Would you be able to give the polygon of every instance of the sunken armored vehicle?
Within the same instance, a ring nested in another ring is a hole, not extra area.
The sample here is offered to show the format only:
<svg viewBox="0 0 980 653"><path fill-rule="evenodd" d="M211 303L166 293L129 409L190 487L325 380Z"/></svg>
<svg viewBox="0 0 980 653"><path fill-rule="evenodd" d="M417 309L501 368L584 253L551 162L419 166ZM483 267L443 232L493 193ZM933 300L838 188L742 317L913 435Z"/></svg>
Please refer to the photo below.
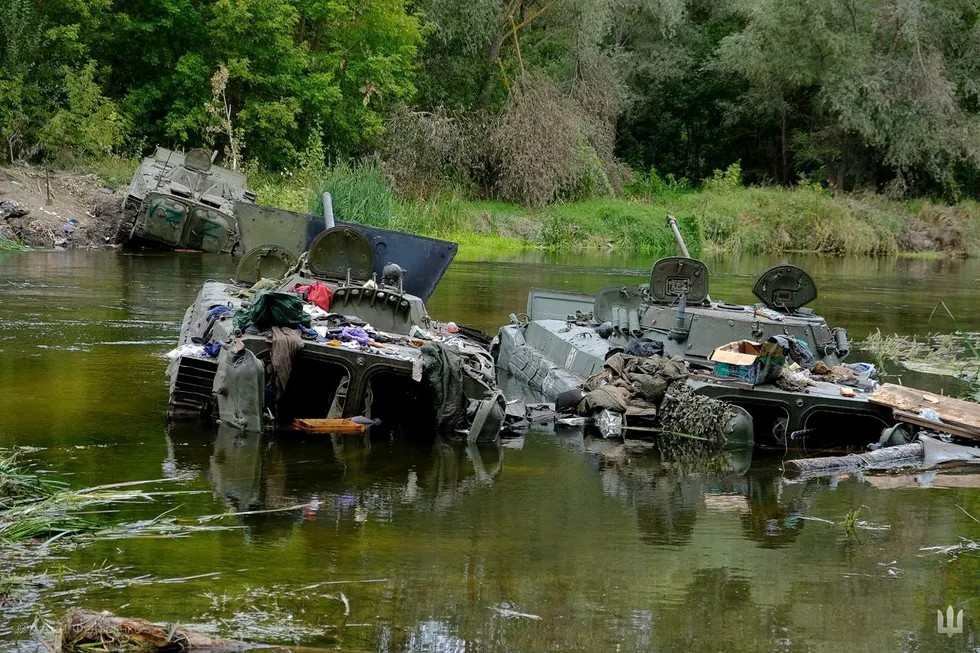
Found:
<svg viewBox="0 0 980 653"><path fill-rule="evenodd" d="M494 365L485 340L451 323L441 324L429 317L424 304L456 254L457 244L361 225L338 223L328 228L323 218L242 203L237 206L242 244L250 249L240 260L234 283L206 282L184 316L177 349L171 352L169 412L172 418L202 416L244 431L288 429L331 431L338 423L355 417L401 435L466 435L470 441L496 440L506 408L502 393L497 390Z"/></svg>
<svg viewBox="0 0 980 653"><path fill-rule="evenodd" d="M218 253L231 252L238 242L238 226L234 211L235 202L254 204L256 195L247 187L245 176L241 173L214 165L207 151L195 148L184 154L158 146L154 155L143 159L132 180L123 203L123 215L116 232L116 242L125 246L173 249L187 249Z"/></svg>
<svg viewBox="0 0 980 653"><path fill-rule="evenodd" d="M750 422L755 442L785 445L790 440L805 438L814 443L841 443L841 437L866 443L894 421L891 408L868 400L877 386L872 365L843 363L849 352L846 330L832 327L805 306L817 297L817 287L807 273L794 265L778 265L760 275L752 291L761 302L754 306L732 304L709 297L709 271L704 263L689 257L672 218L667 218L685 255L658 260L653 266L649 282L638 286L608 286L591 296L532 288L525 312L499 331L494 347L497 365L550 401L577 388L615 395L577 408L611 407L624 413L625 427L630 429L631 415L644 416L634 403L637 388L649 383L650 369L630 370L637 360L683 360L687 371L681 386L685 392L712 398L737 407ZM655 402L664 395L662 386Z"/></svg>

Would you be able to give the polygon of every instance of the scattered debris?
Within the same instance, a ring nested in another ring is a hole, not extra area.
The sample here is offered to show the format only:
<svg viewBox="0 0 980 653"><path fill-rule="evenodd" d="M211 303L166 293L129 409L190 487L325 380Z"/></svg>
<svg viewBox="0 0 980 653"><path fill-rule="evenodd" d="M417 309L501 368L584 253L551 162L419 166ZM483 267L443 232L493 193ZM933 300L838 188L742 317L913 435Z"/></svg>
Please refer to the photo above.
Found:
<svg viewBox="0 0 980 653"><path fill-rule="evenodd" d="M94 612L82 609L77 609L69 612L61 622L56 650L66 653L88 653L93 651L178 653L197 650L220 651L245 651L258 646L235 640L215 639L182 627L177 624L157 624L141 619L121 617L107 612Z"/></svg>
<svg viewBox="0 0 980 653"><path fill-rule="evenodd" d="M507 618L518 618L536 621L540 621L542 617L538 615L528 613L515 610L508 603L503 603L496 606L490 606L490 609L498 614Z"/></svg>

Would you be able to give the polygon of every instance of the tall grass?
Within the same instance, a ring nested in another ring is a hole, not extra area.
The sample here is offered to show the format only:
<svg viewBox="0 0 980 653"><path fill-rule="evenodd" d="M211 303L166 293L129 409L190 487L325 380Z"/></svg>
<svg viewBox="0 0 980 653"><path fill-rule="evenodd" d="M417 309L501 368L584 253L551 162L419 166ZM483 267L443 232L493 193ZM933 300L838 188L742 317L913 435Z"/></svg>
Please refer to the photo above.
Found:
<svg viewBox="0 0 980 653"><path fill-rule="evenodd" d="M334 216L338 220L385 228L390 226L396 200L393 192L386 182L382 170L376 162L368 160L354 163L342 163L324 169L318 179L314 179L313 188L314 196L310 198L308 208L312 213L323 215L322 195L325 192L331 192Z"/></svg>
<svg viewBox="0 0 980 653"><path fill-rule="evenodd" d="M28 251L30 248L12 239L6 238L0 234L0 251Z"/></svg>
<svg viewBox="0 0 980 653"><path fill-rule="evenodd" d="M931 251L964 255L980 255L980 202L965 201L951 207L922 200L905 202L874 194L834 194L810 183L794 187L743 187L737 164L715 174L700 190L670 176L663 180L654 169L638 177L626 187L627 199L598 198L531 208L497 201L469 200L460 191L446 192L423 200L397 198L377 160L305 168L295 175L272 175L254 171L249 178L262 203L322 215L322 192L331 192L336 219L475 243L567 250L607 249L662 253L676 252L676 245L664 221L666 214L675 214L691 252L704 251L763 253L802 251L834 255L891 255L899 253Z"/></svg>

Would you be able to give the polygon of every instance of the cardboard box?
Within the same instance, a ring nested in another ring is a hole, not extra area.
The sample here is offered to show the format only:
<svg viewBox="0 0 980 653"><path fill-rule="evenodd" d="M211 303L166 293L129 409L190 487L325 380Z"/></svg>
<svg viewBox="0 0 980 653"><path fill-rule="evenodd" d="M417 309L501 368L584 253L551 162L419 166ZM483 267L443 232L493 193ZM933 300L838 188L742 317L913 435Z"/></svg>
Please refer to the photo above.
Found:
<svg viewBox="0 0 980 653"><path fill-rule="evenodd" d="M714 364L714 375L720 378L731 379L755 385L766 383L778 377L784 362L782 348L776 343L758 343L746 340L742 340L723 345L715 349L709 357Z"/></svg>

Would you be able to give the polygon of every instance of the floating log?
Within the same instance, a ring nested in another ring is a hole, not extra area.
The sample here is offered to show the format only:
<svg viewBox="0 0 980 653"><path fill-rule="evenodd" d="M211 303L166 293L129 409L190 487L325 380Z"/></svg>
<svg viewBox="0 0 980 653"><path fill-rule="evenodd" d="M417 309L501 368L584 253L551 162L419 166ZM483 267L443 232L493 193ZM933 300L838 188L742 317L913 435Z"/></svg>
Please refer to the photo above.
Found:
<svg viewBox="0 0 980 653"><path fill-rule="evenodd" d="M917 464L923 459L924 451L922 442L884 448L865 453L805 459L790 460L785 463L786 470L806 477L855 471L866 469L884 469Z"/></svg>
<svg viewBox="0 0 980 653"><path fill-rule="evenodd" d="M292 429L313 433L345 435L353 435L362 434L366 431L366 426L349 419L323 419L306 418L302 419L295 419L291 425Z"/></svg>
<svg viewBox="0 0 980 653"><path fill-rule="evenodd" d="M926 408L934 410L943 423L927 422L930 428L952 432L956 430L955 435L980 440L980 404L950 397L937 395L912 388L891 384L883 384L868 397L869 402L890 407L896 411L896 419L922 425L919 414Z"/></svg>
<svg viewBox="0 0 980 653"><path fill-rule="evenodd" d="M918 441L914 443L883 448L870 452L837 457L827 457L791 460L785 463L786 471L795 472L801 476L810 477L862 470L885 469L907 466L917 466L925 468L949 462L980 462L980 448L964 446L925 436L920 434Z"/></svg>
<svg viewBox="0 0 980 653"><path fill-rule="evenodd" d="M76 651L105 650L124 652L132 651L166 653L182 653L198 650L235 652L253 649L256 645L234 640L215 639L183 628L176 625L156 624L140 619L120 617L107 612L93 612L77 608L68 613L62 621L60 630L61 642L60 650L69 653Z"/></svg>

